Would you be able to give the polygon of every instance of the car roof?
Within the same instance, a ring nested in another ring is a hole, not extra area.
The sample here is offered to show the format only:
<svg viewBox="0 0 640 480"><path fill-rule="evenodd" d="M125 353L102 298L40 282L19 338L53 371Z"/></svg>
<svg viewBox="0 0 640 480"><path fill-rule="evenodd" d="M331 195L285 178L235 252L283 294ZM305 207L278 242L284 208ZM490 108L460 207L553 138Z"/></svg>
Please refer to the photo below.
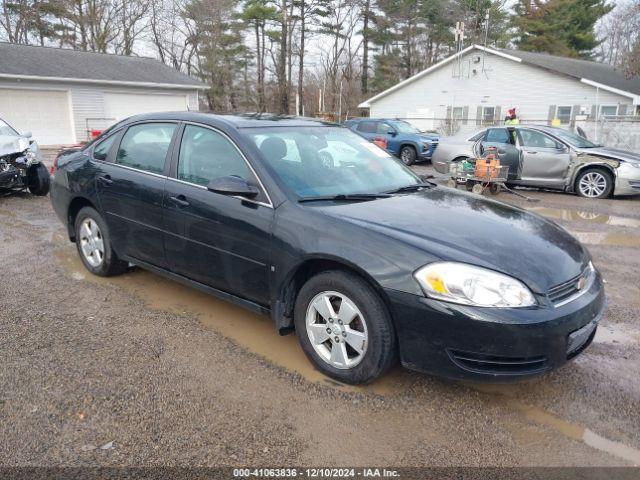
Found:
<svg viewBox="0 0 640 480"><path fill-rule="evenodd" d="M138 115L130 117L126 120L126 123L149 120L176 120L191 121L215 126L221 124L237 128L266 127L274 127L330 126L339 126L338 124L314 118L290 116L286 116L264 113L224 114L217 114L205 112L183 111L179 112L161 112Z"/></svg>
<svg viewBox="0 0 640 480"><path fill-rule="evenodd" d="M377 118L363 117L359 117L357 118L353 118L346 121L345 123L349 123L365 121L379 121L394 122L398 122L409 123L404 120L391 118Z"/></svg>

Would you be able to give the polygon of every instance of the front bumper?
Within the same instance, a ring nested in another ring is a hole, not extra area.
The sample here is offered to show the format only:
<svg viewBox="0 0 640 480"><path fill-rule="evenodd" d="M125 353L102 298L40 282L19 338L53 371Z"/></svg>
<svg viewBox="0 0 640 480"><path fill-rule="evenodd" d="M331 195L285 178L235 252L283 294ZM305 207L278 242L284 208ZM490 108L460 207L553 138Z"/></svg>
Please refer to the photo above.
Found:
<svg viewBox="0 0 640 480"><path fill-rule="evenodd" d="M449 378L485 381L503 381L537 375L560 366L580 353L592 342L599 321L605 310L605 295L600 275L586 293L571 302L559 307L552 306L529 309L502 309L471 307L443 302L392 290L387 291L398 337L401 362L406 368Z"/></svg>
<svg viewBox="0 0 640 480"><path fill-rule="evenodd" d="M614 195L640 195L640 169L622 161L616 171L616 178L614 190Z"/></svg>
<svg viewBox="0 0 640 480"><path fill-rule="evenodd" d="M433 142L435 143L430 143L430 145L428 149L422 148L420 152L418 152L417 157L418 160L427 160L431 159L435 150L437 146L437 142Z"/></svg>

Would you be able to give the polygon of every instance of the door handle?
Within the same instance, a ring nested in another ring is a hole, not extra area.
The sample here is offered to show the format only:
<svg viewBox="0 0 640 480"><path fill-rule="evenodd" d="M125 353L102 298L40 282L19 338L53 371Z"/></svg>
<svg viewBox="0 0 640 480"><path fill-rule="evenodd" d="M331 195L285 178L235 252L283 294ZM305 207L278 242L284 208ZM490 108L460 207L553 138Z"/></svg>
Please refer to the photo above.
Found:
<svg viewBox="0 0 640 480"><path fill-rule="evenodd" d="M106 174L108 175L99 176L98 179L100 182L107 186L113 184L113 180L111 179L110 175Z"/></svg>
<svg viewBox="0 0 640 480"><path fill-rule="evenodd" d="M536 154L539 152L535 151L527 151L528 154Z"/></svg>
<svg viewBox="0 0 640 480"><path fill-rule="evenodd" d="M187 198L183 195L180 195L176 196L171 196L170 199L176 204L180 207L186 207L190 205L190 203L185 199Z"/></svg>

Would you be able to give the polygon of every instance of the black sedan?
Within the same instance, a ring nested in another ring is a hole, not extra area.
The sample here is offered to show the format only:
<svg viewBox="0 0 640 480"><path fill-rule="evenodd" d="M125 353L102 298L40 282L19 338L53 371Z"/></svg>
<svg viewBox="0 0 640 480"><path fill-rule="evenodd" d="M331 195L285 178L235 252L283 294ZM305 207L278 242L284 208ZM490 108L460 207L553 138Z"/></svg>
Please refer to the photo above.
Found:
<svg viewBox="0 0 640 480"><path fill-rule="evenodd" d="M130 262L270 316L281 335L295 329L305 354L324 373L346 383L362 383L378 377L398 359L408 368L454 378L506 379L538 374L567 362L590 344L605 305L603 283L585 248L562 228L539 216L511 206L426 183L383 150L345 128L310 119L263 116L221 116L186 112L137 116L117 124L82 151L59 158L51 192L52 203L87 269L101 277L123 273Z"/></svg>

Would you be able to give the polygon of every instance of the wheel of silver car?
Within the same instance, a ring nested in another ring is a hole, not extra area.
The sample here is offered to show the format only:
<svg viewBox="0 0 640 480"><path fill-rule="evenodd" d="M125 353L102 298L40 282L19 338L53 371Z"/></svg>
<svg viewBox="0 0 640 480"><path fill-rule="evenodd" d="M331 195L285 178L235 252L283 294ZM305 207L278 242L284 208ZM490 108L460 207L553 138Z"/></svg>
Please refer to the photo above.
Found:
<svg viewBox="0 0 640 480"><path fill-rule="evenodd" d="M366 353L368 342L368 335L366 323L361 312L352 300L345 295L335 291L323 291L315 296L308 305L306 316L306 331L312 346L320 358L333 367L340 369L352 368L360 363Z"/></svg>
<svg viewBox="0 0 640 480"><path fill-rule="evenodd" d="M85 259L92 267L96 268L100 266L104 260L104 243L101 231L96 221L89 217L83 220L80 226L80 236L79 240L82 253Z"/></svg>
<svg viewBox="0 0 640 480"><path fill-rule="evenodd" d="M577 185L577 191L581 196L589 198L599 198L606 197L611 193L612 187L612 180L610 175L603 170L597 169L590 169L580 173L576 181Z"/></svg>

